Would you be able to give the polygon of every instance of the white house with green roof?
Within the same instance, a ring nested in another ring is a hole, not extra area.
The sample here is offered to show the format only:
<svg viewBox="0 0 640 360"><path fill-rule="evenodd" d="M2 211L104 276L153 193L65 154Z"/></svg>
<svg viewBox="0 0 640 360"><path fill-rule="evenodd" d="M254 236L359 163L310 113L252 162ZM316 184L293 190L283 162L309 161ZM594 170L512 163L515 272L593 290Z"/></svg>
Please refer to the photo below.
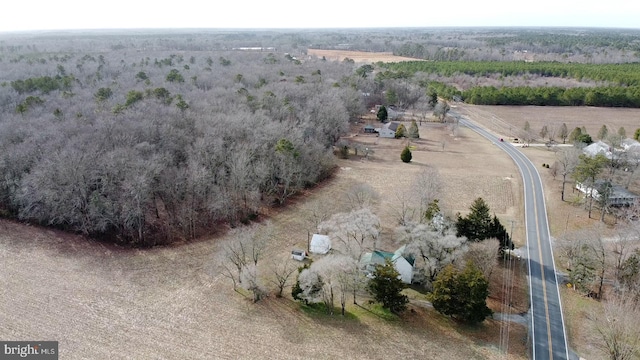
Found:
<svg viewBox="0 0 640 360"><path fill-rule="evenodd" d="M392 253L380 250L376 250L372 252L365 253L360 260L360 265L364 272L369 276L374 272L376 265L381 264L380 265L384 264L386 259L390 260L396 270L400 275L402 281L407 284L411 284L412 282L414 270L415 260L412 255L406 254L406 244Z"/></svg>

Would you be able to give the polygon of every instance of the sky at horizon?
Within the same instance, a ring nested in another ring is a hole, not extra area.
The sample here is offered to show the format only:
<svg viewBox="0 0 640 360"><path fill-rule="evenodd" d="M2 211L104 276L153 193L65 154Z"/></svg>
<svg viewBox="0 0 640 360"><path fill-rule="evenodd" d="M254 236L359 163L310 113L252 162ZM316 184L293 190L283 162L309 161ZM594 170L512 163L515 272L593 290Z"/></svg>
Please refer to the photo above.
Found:
<svg viewBox="0 0 640 360"><path fill-rule="evenodd" d="M279 28L370 28L407 27L566 27L629 28L640 29L640 2L625 0L611 0L607 2L592 0L540 0L529 3L515 3L502 0L467 0L432 2L421 0L399 0L387 3L382 7L371 1L352 1L326 0L313 6L311 2L288 0L254 1L229 1L213 4L198 0L183 0L171 3L145 0L112 0L108 2L88 2L84 0L43 0L15 1L3 4L0 14L0 32L43 30L94 29L211 28Z"/></svg>

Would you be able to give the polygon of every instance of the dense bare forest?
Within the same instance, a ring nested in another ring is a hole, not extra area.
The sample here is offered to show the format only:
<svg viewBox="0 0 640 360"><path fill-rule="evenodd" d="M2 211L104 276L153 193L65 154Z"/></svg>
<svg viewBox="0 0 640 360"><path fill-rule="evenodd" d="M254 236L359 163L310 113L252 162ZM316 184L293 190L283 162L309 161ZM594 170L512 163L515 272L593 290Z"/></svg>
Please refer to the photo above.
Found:
<svg viewBox="0 0 640 360"><path fill-rule="evenodd" d="M290 196L330 175L333 165L332 145L347 128L349 118L363 112L362 97L352 82L353 65L298 57L275 51L207 50L210 38L195 39L187 35L113 37L76 34L71 36L4 39L0 44L0 206L3 215L50 225L94 236L106 236L119 241L147 245L183 238L193 238L222 222L234 224L248 221L257 215L262 207L284 202Z"/></svg>

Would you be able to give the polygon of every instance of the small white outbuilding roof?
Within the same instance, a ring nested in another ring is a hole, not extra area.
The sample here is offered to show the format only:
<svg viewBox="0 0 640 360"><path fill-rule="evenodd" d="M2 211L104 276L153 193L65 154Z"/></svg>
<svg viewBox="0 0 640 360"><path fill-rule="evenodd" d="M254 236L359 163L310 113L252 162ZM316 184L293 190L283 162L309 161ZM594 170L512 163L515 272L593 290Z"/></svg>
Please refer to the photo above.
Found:
<svg viewBox="0 0 640 360"><path fill-rule="evenodd" d="M324 254L328 253L331 248L331 241L328 235L313 234L310 245L310 249L309 249L311 253L320 254Z"/></svg>

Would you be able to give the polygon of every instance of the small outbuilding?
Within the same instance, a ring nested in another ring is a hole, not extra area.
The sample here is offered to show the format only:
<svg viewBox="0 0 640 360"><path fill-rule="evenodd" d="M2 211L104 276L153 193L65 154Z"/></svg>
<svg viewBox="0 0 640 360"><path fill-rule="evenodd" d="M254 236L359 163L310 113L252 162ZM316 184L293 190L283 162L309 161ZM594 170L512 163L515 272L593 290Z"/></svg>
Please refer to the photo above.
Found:
<svg viewBox="0 0 640 360"><path fill-rule="evenodd" d="M299 261L304 261L304 260L306 256L306 250L294 249L291 251L291 255L292 259Z"/></svg>
<svg viewBox="0 0 640 360"><path fill-rule="evenodd" d="M313 234L311 239L309 251L315 254L327 254L331 248L331 241L328 235Z"/></svg>
<svg viewBox="0 0 640 360"><path fill-rule="evenodd" d="M365 125L363 129L364 133L377 133L376 129L371 125Z"/></svg>

